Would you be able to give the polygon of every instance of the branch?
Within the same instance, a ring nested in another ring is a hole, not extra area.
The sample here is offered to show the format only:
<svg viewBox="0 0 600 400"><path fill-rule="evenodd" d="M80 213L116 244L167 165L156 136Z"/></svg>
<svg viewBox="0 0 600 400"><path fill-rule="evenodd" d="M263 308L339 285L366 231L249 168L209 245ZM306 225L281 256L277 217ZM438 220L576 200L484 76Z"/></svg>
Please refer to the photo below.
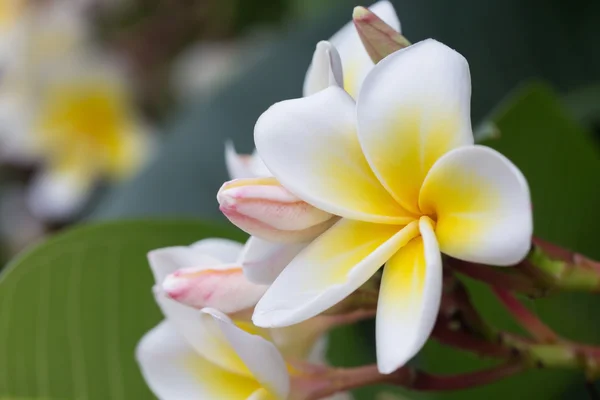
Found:
<svg viewBox="0 0 600 400"><path fill-rule="evenodd" d="M519 362L512 361L492 368L468 373L452 375L434 375L406 366L400 368L388 375L379 373L376 365L371 365L355 368L331 370L327 378L328 384L324 384L323 377L316 378L320 383L311 385L307 384L305 379L303 384L293 383L297 391L303 391L303 398L307 400L315 400L325 398L339 392L346 391L363 386L377 384L389 384L420 391L450 391L471 388L492 383L525 370L528 368ZM310 385L313 390L306 390Z"/></svg>
<svg viewBox="0 0 600 400"><path fill-rule="evenodd" d="M492 291L504 306L517 321L540 343L554 343L559 341L560 339L556 333L544 323L508 291L503 289L498 286L491 286Z"/></svg>

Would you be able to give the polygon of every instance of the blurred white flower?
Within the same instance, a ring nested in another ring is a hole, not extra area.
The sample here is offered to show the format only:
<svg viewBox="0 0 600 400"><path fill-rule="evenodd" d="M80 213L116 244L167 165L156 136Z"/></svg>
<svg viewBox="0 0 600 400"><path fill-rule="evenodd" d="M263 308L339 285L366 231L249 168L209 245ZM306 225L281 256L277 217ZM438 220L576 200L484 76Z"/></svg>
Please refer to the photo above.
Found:
<svg viewBox="0 0 600 400"><path fill-rule="evenodd" d="M148 129L137 114L130 97L131 89L126 80L124 68L110 55L96 50L90 42L89 24L82 11L84 4L67 1L52 1L28 6L20 17L18 34L10 56L3 65L3 72L0 78L0 157L6 162L41 165L42 171L33 180L28 196L28 204L36 217L48 220L65 220L80 210L98 180L105 179L117 180L131 176L147 158L152 142Z"/></svg>

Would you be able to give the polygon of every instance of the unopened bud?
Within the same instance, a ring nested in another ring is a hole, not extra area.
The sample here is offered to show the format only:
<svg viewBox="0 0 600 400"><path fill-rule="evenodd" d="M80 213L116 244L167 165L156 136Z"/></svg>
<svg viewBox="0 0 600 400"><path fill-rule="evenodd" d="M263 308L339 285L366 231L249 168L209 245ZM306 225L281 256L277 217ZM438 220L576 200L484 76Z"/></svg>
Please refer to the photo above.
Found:
<svg viewBox="0 0 600 400"><path fill-rule="evenodd" d="M215 308L227 313L233 313L254 307L266 290L268 286L253 284L245 278L241 266L231 265L231 267L221 266L217 268L198 267L181 269L167 276L162 284L162 289L168 297L176 301L198 309L209 307Z"/></svg>
<svg viewBox="0 0 600 400"><path fill-rule="evenodd" d="M396 31L367 8L358 6L354 8L353 16L353 20L360 38L367 52L374 63L377 63L387 56L398 50L409 46L410 43L403 35Z"/></svg>
<svg viewBox="0 0 600 400"><path fill-rule="evenodd" d="M298 198L282 186L276 179L270 178L239 179L225 183L218 192L217 197L222 212L230 221L248 233L268 241L288 243L294 243L310 241L331 226L335 221L333 215L312 206Z"/></svg>

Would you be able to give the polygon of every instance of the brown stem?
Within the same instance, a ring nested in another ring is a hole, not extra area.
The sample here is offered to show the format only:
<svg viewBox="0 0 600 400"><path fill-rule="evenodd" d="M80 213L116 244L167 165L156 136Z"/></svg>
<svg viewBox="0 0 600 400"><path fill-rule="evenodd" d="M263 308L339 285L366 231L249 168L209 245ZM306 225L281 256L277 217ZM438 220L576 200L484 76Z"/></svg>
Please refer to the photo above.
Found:
<svg viewBox="0 0 600 400"><path fill-rule="evenodd" d="M492 368L469 373L445 376L438 376L429 374L422 372L417 373L410 388L423 391L450 391L471 388L489 384L526 370L526 367L521 363L517 361L511 361Z"/></svg>
<svg viewBox="0 0 600 400"><path fill-rule="evenodd" d="M509 358L513 355L510 348L491 342L459 329L453 329L452 321L443 318L439 318L432 333L432 337L442 344L471 352L480 356L496 358Z"/></svg>
<svg viewBox="0 0 600 400"><path fill-rule="evenodd" d="M385 383L421 391L449 391L470 388L485 385L497 381L525 370L526 366L518 362L511 361L492 368L463 374L449 375L434 375L409 367L402 367L387 375L379 373L376 365L372 365L355 368L331 370L328 379L329 385L322 385L323 378L316 378L320 382L316 384L307 384L308 380L301 384L293 383L297 391L304 391L302 398L309 400L321 399L337 393L368 385ZM306 389L312 386L312 390Z"/></svg>
<svg viewBox="0 0 600 400"><path fill-rule="evenodd" d="M504 306L519 323L540 343L554 343L560 340L557 334L543 322L508 291L496 286L491 286L491 289Z"/></svg>
<svg viewBox="0 0 600 400"><path fill-rule="evenodd" d="M457 272L476 280L484 282L491 285L497 285L511 289L511 290L525 294L531 297L539 297L545 295L546 289L538 287L530 277L518 270L507 271L496 267L469 262L451 258L447 258L446 264Z"/></svg>

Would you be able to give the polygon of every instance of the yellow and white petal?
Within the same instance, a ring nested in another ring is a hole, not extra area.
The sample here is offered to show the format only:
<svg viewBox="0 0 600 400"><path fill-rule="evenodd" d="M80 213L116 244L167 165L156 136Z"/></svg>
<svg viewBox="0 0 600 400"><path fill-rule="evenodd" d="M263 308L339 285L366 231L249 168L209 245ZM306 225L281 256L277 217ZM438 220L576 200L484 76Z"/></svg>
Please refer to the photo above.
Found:
<svg viewBox="0 0 600 400"><path fill-rule="evenodd" d="M273 343L260 336L249 333L234 324L225 314L213 309L205 309L202 311L211 316L218 326L226 340L227 340L255 377L263 387L277 398L286 399L289 393L290 387L290 379L285 361Z"/></svg>
<svg viewBox="0 0 600 400"><path fill-rule="evenodd" d="M249 155L245 154L237 154L232 141L227 141L225 145L225 160L228 173L231 179L255 178L258 177L267 177L271 175L259 156L255 153Z"/></svg>
<svg viewBox="0 0 600 400"><path fill-rule="evenodd" d="M428 171L440 156L457 147L473 144L470 117L470 103L471 89L469 67L463 56L441 43L429 39L393 53L376 65L365 80L357 102L358 137L367 160L379 179L397 201L409 211L418 212L418 193Z"/></svg>
<svg viewBox="0 0 600 400"><path fill-rule="evenodd" d="M224 263L228 264L236 262L240 256L243 248L243 245L239 242L228 239L218 238L207 238L194 243L190 247L197 253L206 255L214 258Z"/></svg>
<svg viewBox="0 0 600 400"><path fill-rule="evenodd" d="M343 87L343 78L342 63L337 49L329 42L325 41L321 41L317 45L312 61L304 81L303 95L308 96L318 92L331 86Z"/></svg>
<svg viewBox="0 0 600 400"><path fill-rule="evenodd" d="M251 236L246 243L241 256L238 262L242 264L244 274L249 281L254 283L267 285L272 283L282 271L300 251L306 247L309 243L279 243L266 241L255 236Z"/></svg>
<svg viewBox="0 0 600 400"><path fill-rule="evenodd" d="M249 397L248 396L247 400L277 400L277 397L276 397L271 393L267 390L263 388L261 388L256 391Z"/></svg>
<svg viewBox="0 0 600 400"><path fill-rule="evenodd" d="M27 203L30 210L34 216L43 220L58 221L63 221L73 217L82 210L92 191L95 177L78 168L69 170L49 169L35 176L30 185L27 195Z"/></svg>
<svg viewBox="0 0 600 400"><path fill-rule="evenodd" d="M530 194L526 179L517 167L508 159L493 149L482 146L473 146L454 150L438 160L426 177L420 196L420 206L425 214L435 215L437 219L436 235L442 252L451 256L468 261L502 266L515 264L524 258L529 251L533 227Z"/></svg>
<svg viewBox="0 0 600 400"><path fill-rule="evenodd" d="M234 313L254 307L266 290L267 286L254 284L247 280L240 265L236 264L229 264L229 267L222 266L218 269L202 267L185 268L176 271L166 277L162 283L162 289L171 299L198 309L209 307L215 308L227 313Z"/></svg>
<svg viewBox="0 0 600 400"><path fill-rule="evenodd" d="M394 201L374 175L364 157L356 135L355 104L348 94L338 87L330 87L309 97L281 102L272 106L260 117L255 127L255 141L258 152L269 169L284 187L306 202L329 213L352 219L383 223L406 224L413 218Z"/></svg>
<svg viewBox="0 0 600 400"><path fill-rule="evenodd" d="M176 327L168 321L164 321L143 336L136 349L136 358L138 362L143 376L153 393L162 400L203 399L246 399L260 387L258 383L254 378L239 375L223 369L200 356L177 331Z"/></svg>
<svg viewBox="0 0 600 400"><path fill-rule="evenodd" d="M173 246L150 251L147 256L156 284L160 285L168 275L173 273L178 270L184 268L198 267L217 268L223 263L219 260L209 255L196 251L193 247L183 246Z"/></svg>
<svg viewBox="0 0 600 400"><path fill-rule="evenodd" d="M155 287L154 291L157 303L168 321L174 325L179 333L196 352L202 357L228 371L241 375L248 376L252 375L248 368L223 336L218 326L212 318L208 318L201 311L177 302L169 298L159 289Z"/></svg>
<svg viewBox="0 0 600 400"><path fill-rule="evenodd" d="M390 373L407 363L425 344L435 324L439 308L442 289L442 267L441 256L433 229L433 225L428 217L422 217L419 223L421 236L413 239L403 247L386 263L383 274L377 310L376 327L376 339L378 368L381 373Z"/></svg>
<svg viewBox="0 0 600 400"><path fill-rule="evenodd" d="M329 40L337 49L341 57L344 73L344 89L352 96L356 98L360 92L361 86L365 78L374 65L371 59L365 49L359 37L353 22L352 21L347 24ZM400 32L401 28L397 15L391 2L383 0L373 4L369 9L394 29Z"/></svg>
<svg viewBox="0 0 600 400"><path fill-rule="evenodd" d="M366 223L352 220L343 219L305 248L283 271L268 290L255 308L253 320L257 326L268 327L280 327L294 324L315 316L336 304L352 293L368 280L397 250L418 234L418 224L414 221L405 227L392 225Z"/></svg>

